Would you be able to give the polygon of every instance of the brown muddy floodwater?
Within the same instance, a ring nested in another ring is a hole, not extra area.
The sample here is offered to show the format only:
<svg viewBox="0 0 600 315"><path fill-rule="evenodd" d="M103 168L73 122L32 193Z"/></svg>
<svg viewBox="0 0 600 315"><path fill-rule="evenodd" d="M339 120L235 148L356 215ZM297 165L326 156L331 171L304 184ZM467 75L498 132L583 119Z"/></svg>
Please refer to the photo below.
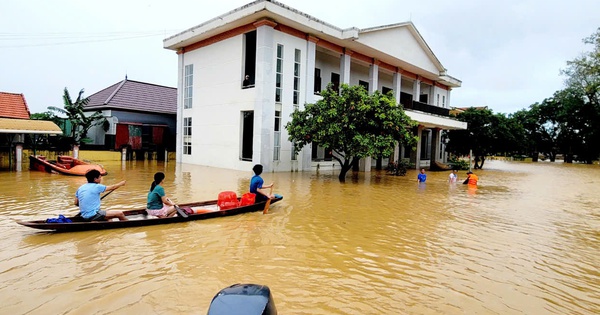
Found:
<svg viewBox="0 0 600 315"><path fill-rule="evenodd" d="M14 220L32 220L77 213L72 204L74 192L86 179L31 171L0 173L0 314L205 314L212 298L220 289L236 283L256 283L270 286L279 314L600 314L600 167L596 165L575 165L544 163L534 164L488 161L478 174L481 182L476 190L446 183L448 172L429 172L426 184L417 184L415 170L403 178L375 172L339 184L335 173L263 173L265 183L276 182L275 192L284 195L284 200L272 206L267 216L259 212L229 217L159 226L57 234L42 232L15 224ZM104 209L130 209L143 207L154 171L166 172L166 193L179 203L215 199L221 190L247 191L251 173L171 163L129 162L104 165L110 173L102 181L108 185L126 178L127 184L103 200Z"/></svg>

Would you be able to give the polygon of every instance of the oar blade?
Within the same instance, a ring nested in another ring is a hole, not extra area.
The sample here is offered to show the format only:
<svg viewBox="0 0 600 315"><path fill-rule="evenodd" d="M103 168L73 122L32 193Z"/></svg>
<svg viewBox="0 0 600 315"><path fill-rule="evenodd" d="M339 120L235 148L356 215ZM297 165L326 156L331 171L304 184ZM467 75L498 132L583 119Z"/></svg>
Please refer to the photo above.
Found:
<svg viewBox="0 0 600 315"><path fill-rule="evenodd" d="M270 206L271 200L272 199L268 199L263 210L263 214L267 214Z"/></svg>

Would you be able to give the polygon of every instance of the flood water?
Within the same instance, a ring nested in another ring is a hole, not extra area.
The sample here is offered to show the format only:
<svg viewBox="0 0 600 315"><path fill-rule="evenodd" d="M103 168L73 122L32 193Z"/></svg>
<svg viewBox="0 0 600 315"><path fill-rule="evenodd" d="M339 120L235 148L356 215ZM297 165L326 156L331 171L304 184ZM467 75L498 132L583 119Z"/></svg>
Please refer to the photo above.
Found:
<svg viewBox="0 0 600 315"><path fill-rule="evenodd" d="M72 202L77 187L85 182L84 178L34 172L0 172L0 314L205 314L214 295L222 288L238 283L256 283L270 286L279 314L599 314L600 306L600 166L486 161L485 169L476 172L481 182L477 189L447 183L448 172L428 172L427 183L418 185L414 169L403 178L379 173L361 174L340 185L336 173L263 173L266 183L275 182L275 192L284 195L284 200L271 206L267 216L259 212L229 217L167 225L112 230L66 233L47 233L20 226L13 220L34 220L78 213ZM132 209L144 207L147 191L155 171L166 172L165 191L178 203L215 199L220 191L246 192L252 173L204 167L139 161L104 165L110 174L102 179L107 186L126 178L127 184L103 200L103 209Z"/></svg>

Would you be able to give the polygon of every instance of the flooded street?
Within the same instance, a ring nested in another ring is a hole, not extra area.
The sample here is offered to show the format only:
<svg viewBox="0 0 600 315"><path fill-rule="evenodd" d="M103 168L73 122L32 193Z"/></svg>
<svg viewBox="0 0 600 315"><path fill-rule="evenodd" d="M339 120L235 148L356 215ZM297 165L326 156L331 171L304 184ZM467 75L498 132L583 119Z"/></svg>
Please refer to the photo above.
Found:
<svg viewBox="0 0 600 315"><path fill-rule="evenodd" d="M265 184L275 182L275 191L285 199L271 206L267 216L261 212L176 224L88 232L48 233L18 225L14 220L35 220L78 213L73 204L74 192L86 179L32 171L0 172L0 237L3 245L0 254L0 314L205 314L214 295L221 289L236 283L256 283L270 286L279 314L599 314L600 310L600 166L486 161L484 169L476 172L481 182L477 189L468 189L465 184L447 184L448 172L428 172L427 183L418 185L414 169L402 178L372 171L339 184L336 173L264 173ZM167 174L164 185L167 195L179 203L215 199L220 191L233 190L240 195L247 191L252 171L242 172L197 166L138 161L103 165L110 172L102 181L108 186L126 178L127 184L102 200L104 209L126 210L145 207L146 195L156 170ZM459 181L465 178L465 171L459 172Z"/></svg>

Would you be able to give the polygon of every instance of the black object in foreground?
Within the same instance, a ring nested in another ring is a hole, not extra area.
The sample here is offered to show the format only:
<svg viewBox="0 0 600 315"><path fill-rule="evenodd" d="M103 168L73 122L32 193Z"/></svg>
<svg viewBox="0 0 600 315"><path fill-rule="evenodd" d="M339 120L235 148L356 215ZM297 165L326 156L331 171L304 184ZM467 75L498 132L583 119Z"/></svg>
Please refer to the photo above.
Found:
<svg viewBox="0 0 600 315"><path fill-rule="evenodd" d="M276 315L277 312L274 301L268 286L255 284L236 284L221 290L216 294L212 301L207 314L210 315Z"/></svg>

